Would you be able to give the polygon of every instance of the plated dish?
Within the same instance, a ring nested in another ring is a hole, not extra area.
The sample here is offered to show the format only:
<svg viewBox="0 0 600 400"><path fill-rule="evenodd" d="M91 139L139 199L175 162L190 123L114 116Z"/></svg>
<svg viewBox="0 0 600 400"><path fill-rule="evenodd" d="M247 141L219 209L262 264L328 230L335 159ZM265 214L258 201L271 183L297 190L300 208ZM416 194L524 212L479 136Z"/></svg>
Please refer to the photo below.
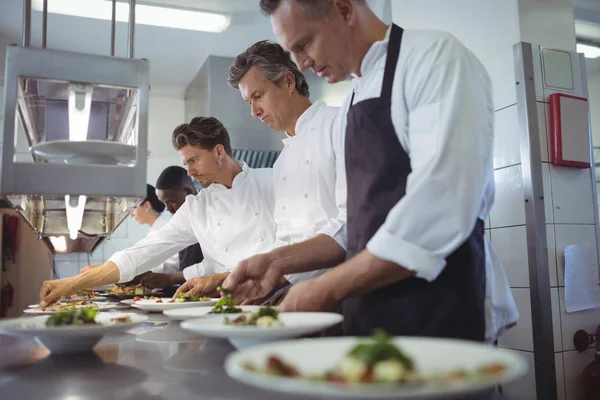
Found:
<svg viewBox="0 0 600 400"><path fill-rule="evenodd" d="M115 309L119 308L118 304L113 304L93 301L89 300L81 300L79 301L73 301L67 302L61 301L44 308L42 308L38 305L30 305L28 309L22 311L26 314L36 314L40 315L45 314L53 314L64 311L84 308L88 308L100 311Z"/></svg>
<svg viewBox="0 0 600 400"><path fill-rule="evenodd" d="M369 339L348 337L344 338L324 338L305 340L294 340L260 345L234 353L226 360L225 367L228 374L234 378L254 386L277 391L323 396L375 398L418 398L451 397L487 389L518 379L526 373L528 368L526 361L514 353L475 342L427 338L390 338L381 332Z"/></svg>

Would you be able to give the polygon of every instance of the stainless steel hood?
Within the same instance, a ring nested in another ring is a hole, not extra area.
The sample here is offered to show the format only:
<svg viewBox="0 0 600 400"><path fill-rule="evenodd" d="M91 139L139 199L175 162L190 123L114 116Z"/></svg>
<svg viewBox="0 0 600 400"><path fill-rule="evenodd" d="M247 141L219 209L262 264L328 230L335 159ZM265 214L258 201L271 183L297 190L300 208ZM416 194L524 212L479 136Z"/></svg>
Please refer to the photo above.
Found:
<svg viewBox="0 0 600 400"><path fill-rule="evenodd" d="M147 127L149 77L149 61L25 47L9 46L6 55L4 106L4 129L0 145L0 194L19 212L38 235L60 252L90 252L105 237L112 233L146 194ZM28 33L24 32L24 46L28 45ZM130 41L133 42L133 29L130 29Z"/></svg>

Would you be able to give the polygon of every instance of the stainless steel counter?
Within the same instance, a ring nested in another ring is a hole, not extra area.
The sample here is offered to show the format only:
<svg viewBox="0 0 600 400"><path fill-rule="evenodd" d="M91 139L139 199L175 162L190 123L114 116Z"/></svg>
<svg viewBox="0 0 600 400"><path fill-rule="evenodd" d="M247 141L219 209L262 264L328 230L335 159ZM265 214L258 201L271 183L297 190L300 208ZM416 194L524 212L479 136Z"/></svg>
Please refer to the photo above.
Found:
<svg viewBox="0 0 600 400"><path fill-rule="evenodd" d="M224 360L234 349L227 341L201 338L181 329L177 322L170 322L161 314L149 314L152 321L125 334L106 337L95 348L93 352L69 356L54 356L32 339L25 340L0 335L0 399L33 399L90 400L94 399L127 400L155 399L198 400L281 400L315 399L315 397L303 396L264 391L236 382L228 377L223 368ZM469 398L501 400L505 397L495 394Z"/></svg>

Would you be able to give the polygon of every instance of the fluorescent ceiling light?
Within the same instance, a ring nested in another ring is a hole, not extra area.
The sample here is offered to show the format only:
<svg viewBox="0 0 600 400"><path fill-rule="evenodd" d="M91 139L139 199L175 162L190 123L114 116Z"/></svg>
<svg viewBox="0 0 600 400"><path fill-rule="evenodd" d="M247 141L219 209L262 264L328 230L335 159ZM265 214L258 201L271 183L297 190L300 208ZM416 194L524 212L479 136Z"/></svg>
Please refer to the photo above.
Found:
<svg viewBox="0 0 600 400"><path fill-rule="evenodd" d="M91 85L85 85L71 84L69 87L68 108L69 116L69 139L72 141L85 141L87 138L91 108L91 104L93 88Z"/></svg>
<svg viewBox="0 0 600 400"><path fill-rule="evenodd" d="M78 235L78 232L81 228L83 220L83 215L84 215L87 196L81 195L77 198L75 197L73 198L69 195L65 195L65 206L66 210L67 224L70 234L70 238L73 240L77 239Z"/></svg>
<svg viewBox="0 0 600 400"><path fill-rule="evenodd" d="M230 22L230 16L216 13L164 7L141 4L136 4L135 20L136 24L156 26L179 29L220 33L228 29ZM48 0L48 12L50 13L105 20L112 20L112 2L107 0ZM117 1L116 6L116 20L120 22L129 22L129 4ZM33 9L37 11L43 11L43 0L33 0Z"/></svg>
<svg viewBox="0 0 600 400"><path fill-rule="evenodd" d="M585 57L585 58L592 59L600 57L600 47L585 44L579 43L577 45L577 52L579 53L583 53Z"/></svg>
<svg viewBox="0 0 600 400"><path fill-rule="evenodd" d="M52 236L50 236L49 239L55 250L60 253L63 253L67 251L67 245L66 238L63 236L58 237Z"/></svg>

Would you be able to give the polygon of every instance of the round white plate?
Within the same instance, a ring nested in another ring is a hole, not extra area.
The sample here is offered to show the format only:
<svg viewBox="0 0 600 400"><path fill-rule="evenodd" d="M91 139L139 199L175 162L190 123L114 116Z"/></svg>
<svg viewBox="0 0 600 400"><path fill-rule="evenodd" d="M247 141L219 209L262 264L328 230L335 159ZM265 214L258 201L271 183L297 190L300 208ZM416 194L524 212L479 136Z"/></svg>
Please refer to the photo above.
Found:
<svg viewBox="0 0 600 400"><path fill-rule="evenodd" d="M265 344L233 353L225 360L225 368L229 376L250 385L269 390L299 394L306 394L318 396L334 396L342 398L356 397L367 398L428 398L455 397L459 395L486 390L518 379L525 375L528 369L527 361L513 352L474 342L443 339L403 337L394 339L394 343L411 356L422 375L448 372L457 368L473 370L485 364L498 362L508 367L504 374L492 378L467 380L450 384L436 385L353 385L278 377L248 370L241 366L249 361L260 368L265 367L268 356L275 355L281 357L284 361L293 365L303 374L320 374L333 368L360 339L351 337L293 340L276 343Z"/></svg>
<svg viewBox="0 0 600 400"><path fill-rule="evenodd" d="M123 332L143 323L147 320L146 316L133 313L101 313L96 316L96 321L100 323L107 323L113 319L123 317L131 317L132 323L120 323L112 325L92 325L74 326L46 327L45 323L49 316L42 316L30 318L25 318L9 319L0 321L0 332L12 336L34 336L53 353L58 354L72 353L86 351L92 349L100 340L105 335Z"/></svg>
<svg viewBox="0 0 600 400"><path fill-rule="evenodd" d="M40 309L39 303L34 305L29 305L27 309L22 311L26 314L34 314L38 315L55 314L61 311L54 311L46 309L44 310ZM95 310L99 311L112 310L121 308L120 304L110 303L96 302L97 308ZM83 308L88 307L85 305L77 305L76 308Z"/></svg>
<svg viewBox="0 0 600 400"><path fill-rule="evenodd" d="M178 302L168 303L172 298L162 298L162 303L158 303L153 300L141 300L135 301L132 299L122 300L121 303L126 304L131 306L145 311L154 312L161 312L165 310L181 308L206 307L213 306L219 299L215 298L208 301L190 302Z"/></svg>
<svg viewBox="0 0 600 400"><path fill-rule="evenodd" d="M162 312L172 320L183 320L202 317L207 316L219 315L224 316L234 316L237 314L211 314L212 310L212 307L195 307L191 308L169 310L166 310ZM239 306L243 312L257 312L262 306Z"/></svg>
<svg viewBox="0 0 600 400"><path fill-rule="evenodd" d="M227 338L237 349L255 345L260 343L292 338L321 331L343 322L343 316L336 313L312 312L293 312L291 313L279 313L279 320L283 323L283 327L267 327L227 325L223 323L225 315L232 319L240 314L219 314L183 321L180 327L208 337Z"/></svg>
<svg viewBox="0 0 600 400"><path fill-rule="evenodd" d="M33 154L50 162L58 163L77 164L91 164L110 165L129 164L135 161L136 157L136 147L131 145L115 142L95 140L81 141L58 140L35 144L29 149Z"/></svg>

